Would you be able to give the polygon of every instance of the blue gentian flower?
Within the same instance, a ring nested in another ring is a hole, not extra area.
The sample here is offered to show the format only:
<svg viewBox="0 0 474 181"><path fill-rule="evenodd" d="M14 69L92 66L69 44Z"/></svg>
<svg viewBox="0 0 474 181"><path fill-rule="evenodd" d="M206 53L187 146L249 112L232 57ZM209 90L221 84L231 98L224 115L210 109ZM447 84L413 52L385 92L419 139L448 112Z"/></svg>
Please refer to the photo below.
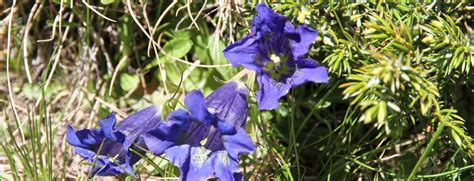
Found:
<svg viewBox="0 0 474 181"><path fill-rule="evenodd" d="M307 82L322 83L328 82L327 68L318 65L313 59L304 57L312 43L316 39L318 32L305 25L300 25L296 28L283 16L271 10L264 4L260 4L256 6L258 16L253 17L251 32L240 40L224 49L224 54L233 66L240 66L257 72L257 79L259 87L257 93L257 99L260 110L269 110L277 108L279 105L278 100L287 94L291 88L295 87Z"/></svg>
<svg viewBox="0 0 474 181"><path fill-rule="evenodd" d="M75 147L75 153L86 159L92 166L91 175L108 176L114 176L127 173L131 175L135 175L132 166L136 162L141 158L136 154L132 153L128 148L144 153L146 146L140 135L146 132L157 127L161 121L157 106L151 106L131 115L122 121L116 126L114 126L116 121L114 112L99 122L100 128L96 129L85 129L76 131L70 126L67 127L66 138L67 142Z"/></svg>
<svg viewBox="0 0 474 181"><path fill-rule="evenodd" d="M169 114L167 120L156 129L152 130L143 136L147 147L156 155L164 154L166 158L175 165L179 166L181 171L180 180L206 180L209 178L217 178L220 180L242 180L243 177L239 169L239 155L251 153L255 150L255 146L244 128L247 117L247 100L248 90L235 82L231 82L222 86L205 98L200 91L194 91L188 94L185 98L185 104L189 110L189 112L179 109Z"/></svg>

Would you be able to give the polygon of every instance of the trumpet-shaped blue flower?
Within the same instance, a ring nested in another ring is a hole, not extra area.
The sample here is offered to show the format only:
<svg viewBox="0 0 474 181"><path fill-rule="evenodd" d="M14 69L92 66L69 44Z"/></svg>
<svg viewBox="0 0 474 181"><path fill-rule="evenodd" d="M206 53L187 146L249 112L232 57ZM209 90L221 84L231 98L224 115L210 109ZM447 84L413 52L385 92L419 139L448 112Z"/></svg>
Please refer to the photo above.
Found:
<svg viewBox="0 0 474 181"><path fill-rule="evenodd" d="M180 167L181 173L180 180L206 180L209 178L219 178L219 180L242 180L242 176L239 169L239 155L251 153L255 150L255 146L244 128L245 123L247 116L247 99L248 91L245 87L241 87L235 81L222 86L205 98L200 91L195 91L188 94L185 98L185 104L190 112L180 109L170 113L166 121L155 129L143 136L147 146L154 154L159 155L163 154L174 164Z"/></svg>
<svg viewBox="0 0 474 181"><path fill-rule="evenodd" d="M113 113L99 122L100 128L96 129L85 129L76 131L70 126L67 127L66 138L67 142L75 147L75 153L86 159L92 166L91 175L109 176L127 173L135 176L132 166L135 163L141 158L137 155L129 151L129 147L142 153L146 147L143 140L140 135L156 127L160 124L161 121L157 106L151 106L131 115L115 126L115 114Z"/></svg>
<svg viewBox="0 0 474 181"><path fill-rule="evenodd" d="M307 82L324 83L328 81L327 69L317 64L312 58L304 58L312 42L316 39L318 32L305 25L300 25L296 28L283 16L271 10L264 4L259 4L256 8L258 16L253 17L251 32L240 40L229 46L224 50L224 54L233 66L242 66L247 69L253 70L257 72L257 80L259 87L257 94L257 99L260 110L269 110L277 108L279 105L278 100L287 94L291 88L295 87Z"/></svg>

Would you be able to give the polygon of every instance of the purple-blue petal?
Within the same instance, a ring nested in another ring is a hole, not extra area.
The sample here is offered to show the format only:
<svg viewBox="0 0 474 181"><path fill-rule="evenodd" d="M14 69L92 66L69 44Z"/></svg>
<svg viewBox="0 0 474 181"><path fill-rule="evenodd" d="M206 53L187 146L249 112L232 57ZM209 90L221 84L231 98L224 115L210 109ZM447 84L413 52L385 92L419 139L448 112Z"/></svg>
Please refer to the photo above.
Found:
<svg viewBox="0 0 474 181"><path fill-rule="evenodd" d="M178 145L180 146L175 146L171 147L164 152L165 157L172 163L175 165L182 167L186 163L189 158L190 150L190 146L188 145ZM184 170L187 171L187 169Z"/></svg>
<svg viewBox="0 0 474 181"><path fill-rule="evenodd" d="M168 140L167 139L168 135L166 134L158 128L159 129L151 130L146 134L142 136L142 137L147 147L152 153L156 155L160 155L165 152L165 150L171 147L176 145L176 144L174 139Z"/></svg>
<svg viewBox="0 0 474 181"><path fill-rule="evenodd" d="M192 178L192 180L200 180L204 181L208 179L213 177L214 173L213 162L213 160L209 158L212 156L212 153L206 153L202 151L206 149L205 148L199 147L191 147L190 153L190 157L189 170L186 174L188 178Z"/></svg>
<svg viewBox="0 0 474 181"><path fill-rule="evenodd" d="M258 17L263 21L264 25L268 26L271 30L271 31L276 32L282 33L284 32L285 24L287 20L288 19L284 16L275 12L269 8L266 4L262 3L256 6L256 10L258 14Z"/></svg>
<svg viewBox="0 0 474 181"><path fill-rule="evenodd" d="M173 164L179 167L180 169L181 174L180 176L180 180L187 180L187 173L189 172L190 166L189 168L190 160L190 146L188 145L180 145L178 146L174 146L169 148L164 152L164 156Z"/></svg>
<svg viewBox="0 0 474 181"><path fill-rule="evenodd" d="M99 122L100 128L98 129L85 129L76 131L69 125L66 132L66 139L70 145L75 146L75 152L82 157L87 159L90 164L95 163L96 164L92 169L92 175L116 175L126 173L134 175L132 165L139 160L138 156L129 152L129 148L134 142L133 149L140 149L137 151L144 153L144 150L139 148L145 147L141 140L137 138L142 134L150 129L152 129L159 125L161 121L159 115L158 110L154 105L131 115L117 125L115 127L115 114L113 113ZM109 159L114 158L114 163Z"/></svg>
<svg viewBox="0 0 474 181"><path fill-rule="evenodd" d="M238 128L236 134L232 135L223 135L223 143L228 153L231 158L237 160L239 159L239 155L244 154L248 154L253 152L256 150L256 146L253 142L248 134L245 130L244 128Z"/></svg>
<svg viewBox="0 0 474 181"><path fill-rule="evenodd" d="M242 178L238 177L237 178L233 175L236 173L240 173L239 165L238 161L231 158L226 151L219 151L214 153L213 152L212 158L214 163L213 164L214 169L215 173L215 177L220 179L221 180L232 181L239 180Z"/></svg>
<svg viewBox="0 0 474 181"><path fill-rule="evenodd" d="M242 177L240 177L239 161L231 158L226 151L221 151L214 154L215 155L214 164L215 176L221 180L228 180L233 181L238 180L242 180Z"/></svg>
<svg viewBox="0 0 474 181"><path fill-rule="evenodd" d="M244 179L244 175L243 177L242 173L234 173L234 179L237 181L243 181Z"/></svg>
<svg viewBox="0 0 474 181"><path fill-rule="evenodd" d="M75 150L74 148L75 153L84 158L91 158L97 155L97 153L88 149L80 147L75 147Z"/></svg>
<svg viewBox="0 0 474 181"><path fill-rule="evenodd" d="M293 77L294 80L292 82L293 86L296 86L306 82L323 83L327 83L328 81L328 73L327 68L318 65L314 60L310 58L305 58L307 59L300 59L296 61L296 70Z"/></svg>
<svg viewBox="0 0 474 181"><path fill-rule="evenodd" d="M304 24L298 26L297 31L298 35L297 38L290 39L291 46L293 55L295 59L302 58L308 51L311 45L315 40L317 37L319 31L317 31L311 28Z"/></svg>
<svg viewBox="0 0 474 181"><path fill-rule="evenodd" d="M128 161L126 161L123 163L119 163L119 165L115 162L110 161L107 157L101 155L96 158L93 158L89 159L90 164L95 162L95 166L92 168L92 172L91 175L94 176L96 175L101 176L116 176L120 174L126 173L128 174L136 177L136 176L133 169L130 165Z"/></svg>
<svg viewBox="0 0 474 181"><path fill-rule="evenodd" d="M293 24L289 21L286 21L284 30L286 35L289 39L298 39L300 38L299 33L295 28Z"/></svg>
<svg viewBox="0 0 474 181"><path fill-rule="evenodd" d="M103 119L99 121L99 124L105 137L110 139L115 140L123 139L123 137L118 138L116 137L116 133L114 129L115 124L116 120L115 118L115 114L113 111L110 115Z"/></svg>
<svg viewBox="0 0 474 181"><path fill-rule="evenodd" d="M256 63L255 59L258 57L259 49L258 42L256 38L251 36L245 36L245 37L240 40L239 40L227 47L223 50L223 53L227 60L235 67L242 65L244 68L256 71L260 71L263 69Z"/></svg>
<svg viewBox="0 0 474 181"><path fill-rule="evenodd" d="M167 120L156 128L147 132L147 133L142 136L147 147L151 151L156 155L160 155L167 149L176 145L188 145L195 146L199 145L202 140L208 135L209 131L209 125L206 125L196 120L193 120L190 115L186 111L182 109L178 109L178 110L171 112L168 116Z"/></svg>
<svg viewBox="0 0 474 181"><path fill-rule="evenodd" d="M236 133L236 129L235 125L230 122L225 120L219 119L217 122L216 126L220 133L227 135L228 134L234 134Z"/></svg>
<svg viewBox="0 0 474 181"><path fill-rule="evenodd" d="M185 134L188 128L189 128L190 120L191 119L188 113L182 109L178 109L178 110L171 112L168 117L165 123L158 125L157 128L153 129L142 135L142 137L147 147L150 151L156 155L160 155L168 148L181 143L178 143L178 140L181 135Z"/></svg>
<svg viewBox="0 0 474 181"><path fill-rule="evenodd" d="M130 165L128 161L120 162L121 163L116 162L112 162L108 157L101 155L96 156L88 158L88 162L91 164L96 164L94 165L90 165L92 166L91 175L94 176L117 176L117 175L126 173L131 175L136 176L133 169Z"/></svg>
<svg viewBox="0 0 474 181"><path fill-rule="evenodd" d="M215 120L214 119L212 115L208 111L204 97L201 91L192 91L185 96L184 102L188 109L191 114L191 117L208 125L213 124Z"/></svg>
<svg viewBox="0 0 474 181"><path fill-rule="evenodd" d="M74 146L87 146L82 143L82 140L84 140L87 142L95 142L94 136L93 138L92 135L89 134L90 131L88 130L82 134L81 138L80 139L73 127L69 125L67 126L66 135L66 141L70 144Z"/></svg>
<svg viewBox="0 0 474 181"><path fill-rule="evenodd" d="M118 131L126 136L125 139L124 145L130 146L132 142L140 142L140 135L141 135L149 130L154 128L158 126L161 122L161 118L158 107L154 105L148 107L130 115L122 121L117 125L115 130ZM139 146L144 146L143 144Z"/></svg>
<svg viewBox="0 0 474 181"><path fill-rule="evenodd" d="M277 81L271 78L266 74L259 74L257 77L259 88L256 93L260 111L261 110L270 110L278 108L279 105L278 100L287 94L291 88L295 87L307 82L322 83L328 83L328 75L326 67L318 66L314 60L308 58L306 59L295 60L295 70L292 75L283 80Z"/></svg>
<svg viewBox="0 0 474 181"><path fill-rule="evenodd" d="M207 136L207 140L204 146L207 149L213 152L226 149L225 148L223 142L222 135L220 131L214 127L211 127L208 135Z"/></svg>
<svg viewBox="0 0 474 181"><path fill-rule="evenodd" d="M260 74L258 75L257 76L257 80L259 87L256 94L259 110L270 110L278 108L279 104L278 100L283 96L287 94L291 87L289 86L284 82L278 82L270 78L268 75L264 74Z"/></svg>
<svg viewBox="0 0 474 181"><path fill-rule="evenodd" d="M247 118L247 113L248 105L247 103L248 89L244 86L236 82L230 82L225 84L216 90L206 97L207 108L211 113L216 114L219 119L217 127L239 127L244 126ZM230 129L223 129L222 133L227 134L234 134L235 129L228 133L225 133Z"/></svg>
<svg viewBox="0 0 474 181"><path fill-rule="evenodd" d="M105 158L106 159L101 158L97 158L96 160L89 160L90 163L93 164L94 162L95 161L95 165L92 165L92 171L91 174L93 176L97 175L100 176L115 176L120 174L119 170L112 168L113 166L111 165L109 160Z"/></svg>

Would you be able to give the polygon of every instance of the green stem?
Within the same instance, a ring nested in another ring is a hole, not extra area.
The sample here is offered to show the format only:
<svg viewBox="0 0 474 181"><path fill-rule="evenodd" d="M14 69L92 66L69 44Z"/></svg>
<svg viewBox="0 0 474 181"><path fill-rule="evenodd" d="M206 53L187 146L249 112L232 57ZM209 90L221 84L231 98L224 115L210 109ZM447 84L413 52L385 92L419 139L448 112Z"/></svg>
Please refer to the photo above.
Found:
<svg viewBox="0 0 474 181"><path fill-rule="evenodd" d="M302 176L299 174L301 173L299 159L299 151L297 147L298 145L296 138L296 135L294 131L295 130L294 126L295 116L295 107L296 103L294 101L291 108L291 109L293 113L291 116L290 127L291 132L290 135L290 151L291 153L291 149L294 149L294 151L296 159L297 172L297 176L298 180L302 180ZM294 97L293 94L293 90L292 93L292 97ZM291 100L293 101L295 100Z"/></svg>
<svg viewBox="0 0 474 181"><path fill-rule="evenodd" d="M426 158L435 144L442 132L445 125L443 122L440 122L438 128L434 134L432 139L431 139L426 148L423 152L421 156L414 167L409 176L407 180L412 180L416 173L418 169Z"/></svg>
<svg viewBox="0 0 474 181"><path fill-rule="evenodd" d="M332 88L328 91L326 93L316 104L312 109L309 114L308 114L300 125L295 134L295 139L298 138L299 135L309 121L312 115L316 113L327 98L328 96L332 94L339 84L341 82L336 82Z"/></svg>
<svg viewBox="0 0 474 181"><path fill-rule="evenodd" d="M416 177L419 178L434 178L450 175L456 173L460 173L469 169L470 169L474 168L474 165L468 165L470 166L460 167L462 168L457 168L453 170L441 173L429 175L423 175Z"/></svg>

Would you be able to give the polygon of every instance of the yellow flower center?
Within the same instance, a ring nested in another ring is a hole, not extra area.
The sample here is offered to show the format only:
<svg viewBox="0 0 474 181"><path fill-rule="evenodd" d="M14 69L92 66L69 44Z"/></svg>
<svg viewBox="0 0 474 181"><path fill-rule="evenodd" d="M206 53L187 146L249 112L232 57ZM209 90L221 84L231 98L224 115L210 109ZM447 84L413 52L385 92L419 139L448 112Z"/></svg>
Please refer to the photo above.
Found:
<svg viewBox="0 0 474 181"><path fill-rule="evenodd" d="M273 54L272 55L271 53L270 58L274 64L280 64L281 60L280 56Z"/></svg>
<svg viewBox="0 0 474 181"><path fill-rule="evenodd" d="M274 79L280 79L282 75L285 75L290 73L290 69L288 65L284 62L286 62L288 58L284 56L279 56L275 54L271 54L269 57L271 61L267 62L265 65L265 71L270 74L270 76Z"/></svg>

